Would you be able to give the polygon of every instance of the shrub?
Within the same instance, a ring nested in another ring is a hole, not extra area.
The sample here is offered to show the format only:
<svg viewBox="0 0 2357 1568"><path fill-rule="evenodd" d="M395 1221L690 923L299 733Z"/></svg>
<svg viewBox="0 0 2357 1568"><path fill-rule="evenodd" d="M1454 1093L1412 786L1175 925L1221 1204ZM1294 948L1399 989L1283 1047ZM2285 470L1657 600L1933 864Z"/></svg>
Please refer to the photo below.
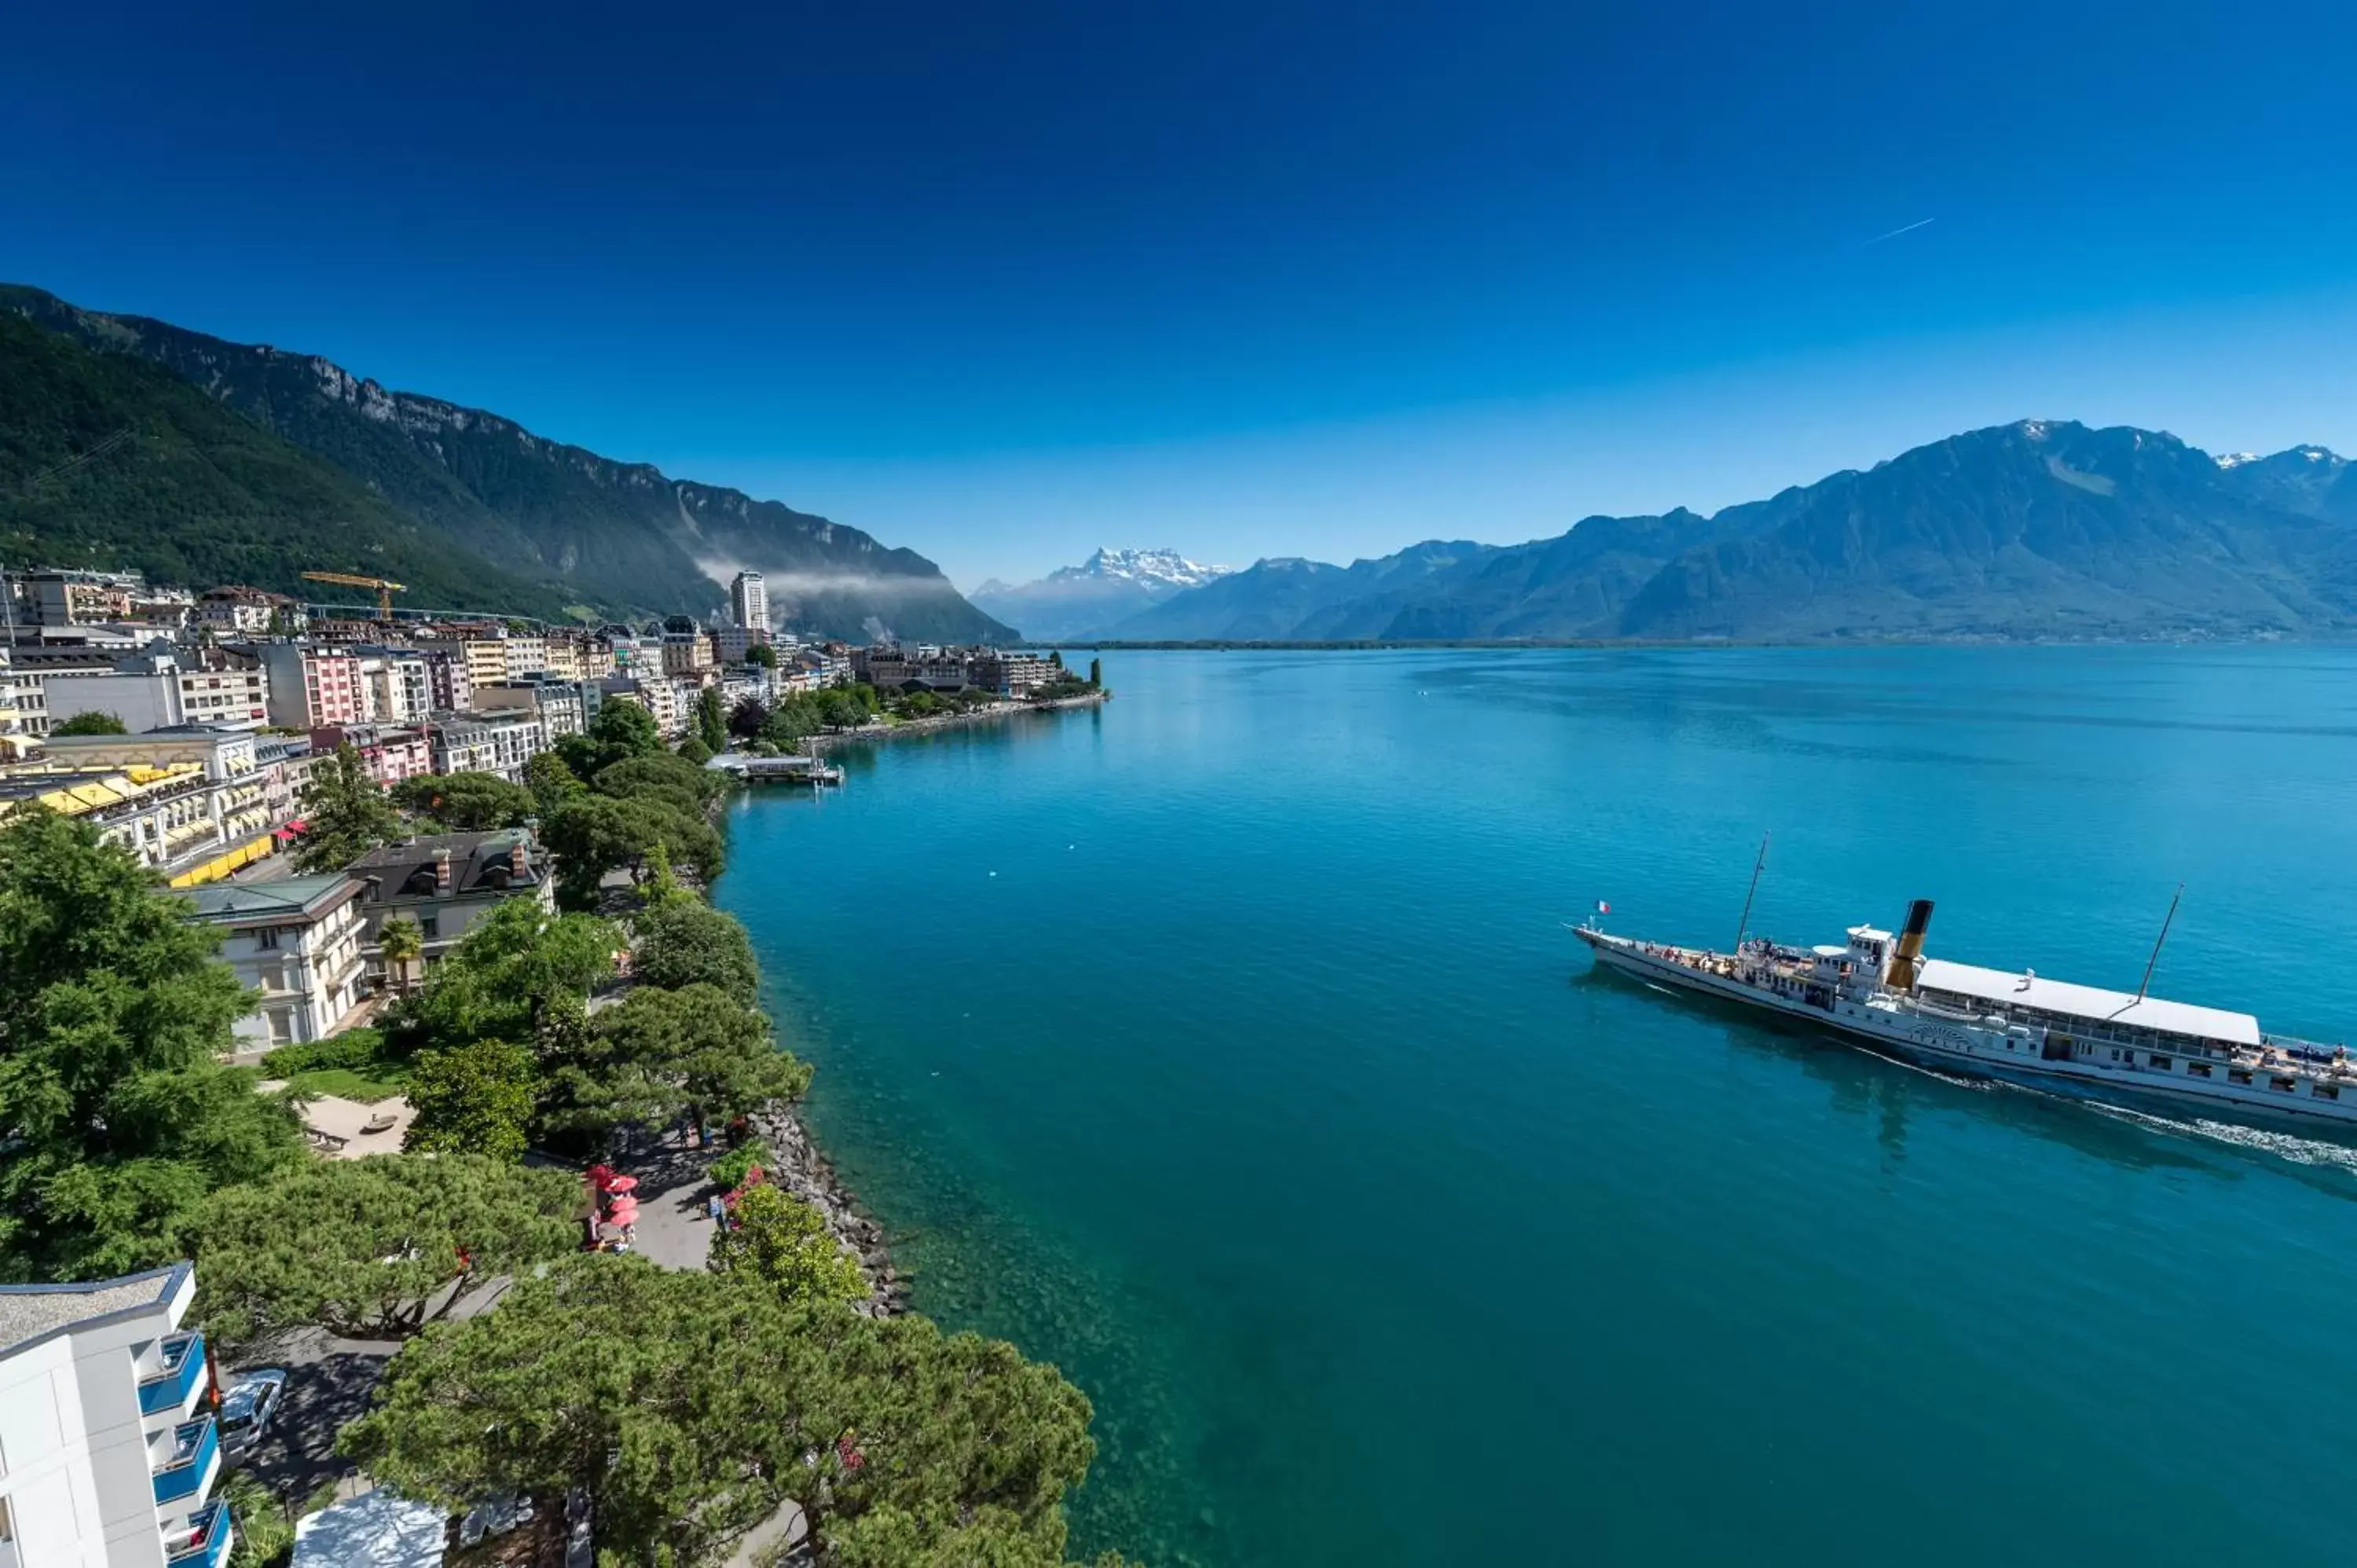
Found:
<svg viewBox="0 0 2357 1568"><path fill-rule="evenodd" d="M361 1071L375 1065L385 1054L382 1037L377 1029L362 1026L323 1040L290 1044L272 1049L263 1058L261 1065L268 1078L285 1079L299 1073L335 1069Z"/></svg>
<svg viewBox="0 0 2357 1568"><path fill-rule="evenodd" d="M764 1141L758 1138L750 1138L737 1145L714 1161L709 1169L710 1179L724 1192L735 1190L742 1185L750 1168L756 1165L768 1165L771 1160L771 1152Z"/></svg>

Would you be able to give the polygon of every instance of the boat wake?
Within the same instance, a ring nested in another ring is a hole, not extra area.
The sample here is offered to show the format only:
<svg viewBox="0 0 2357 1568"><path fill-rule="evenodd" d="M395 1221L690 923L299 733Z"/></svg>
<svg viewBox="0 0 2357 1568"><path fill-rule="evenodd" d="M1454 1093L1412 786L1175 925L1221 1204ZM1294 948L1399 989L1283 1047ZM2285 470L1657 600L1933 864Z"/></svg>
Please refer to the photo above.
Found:
<svg viewBox="0 0 2357 1568"><path fill-rule="evenodd" d="M2357 1176L2357 1146L2205 1118L2169 1117L2092 1100L2091 1108L2104 1114L2158 1133L2206 1141L2310 1167L2339 1169Z"/></svg>
<svg viewBox="0 0 2357 1568"><path fill-rule="evenodd" d="M1956 1074L1875 1050L1852 1039L1844 1043L1863 1054L1893 1066L1915 1072L1957 1088L1977 1092L1990 1092L2018 1087L1990 1079Z"/></svg>

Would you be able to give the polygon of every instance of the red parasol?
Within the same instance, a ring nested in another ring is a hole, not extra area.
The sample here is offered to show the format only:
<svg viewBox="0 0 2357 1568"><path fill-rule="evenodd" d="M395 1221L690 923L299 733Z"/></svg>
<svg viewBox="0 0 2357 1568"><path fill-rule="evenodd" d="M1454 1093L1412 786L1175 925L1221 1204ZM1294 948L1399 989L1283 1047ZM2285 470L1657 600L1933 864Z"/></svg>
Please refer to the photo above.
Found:
<svg viewBox="0 0 2357 1568"><path fill-rule="evenodd" d="M623 1222L634 1219L638 1211L637 1205L630 1200L623 1199L616 1202L608 1208L608 1214L609 1219Z"/></svg>
<svg viewBox="0 0 2357 1568"><path fill-rule="evenodd" d="M629 1193L634 1190L639 1182L637 1177L625 1175L612 1176L605 1183L605 1190L613 1193Z"/></svg>
<svg viewBox="0 0 2357 1568"><path fill-rule="evenodd" d="M606 1190L608 1184L615 1178L616 1174L610 1166L601 1163L587 1168L585 1178L600 1192Z"/></svg>

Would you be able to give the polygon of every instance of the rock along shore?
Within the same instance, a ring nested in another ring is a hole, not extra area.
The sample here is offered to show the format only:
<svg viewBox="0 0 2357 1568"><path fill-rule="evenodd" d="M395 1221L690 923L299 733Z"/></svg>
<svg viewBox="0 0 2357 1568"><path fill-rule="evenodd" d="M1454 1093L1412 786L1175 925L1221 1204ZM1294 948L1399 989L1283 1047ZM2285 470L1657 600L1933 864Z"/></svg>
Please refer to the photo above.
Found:
<svg viewBox="0 0 2357 1568"><path fill-rule="evenodd" d="M803 743L812 756L822 755L843 746L877 743L999 721L1022 714L1095 706L1112 699L1111 690L1099 690L1079 695L1039 703L1011 702L988 708L906 721L896 725L878 725L812 736Z"/></svg>

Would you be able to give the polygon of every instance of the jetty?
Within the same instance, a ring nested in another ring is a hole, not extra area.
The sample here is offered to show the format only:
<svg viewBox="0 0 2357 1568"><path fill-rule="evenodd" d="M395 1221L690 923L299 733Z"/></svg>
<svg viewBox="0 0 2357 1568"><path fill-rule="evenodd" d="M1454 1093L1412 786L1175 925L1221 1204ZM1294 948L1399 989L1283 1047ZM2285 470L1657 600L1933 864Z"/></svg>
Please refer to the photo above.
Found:
<svg viewBox="0 0 2357 1568"><path fill-rule="evenodd" d="M818 757L806 755L767 757L730 754L712 758L707 767L733 773L744 783L778 783L819 789L841 786L845 780L845 769L839 765L830 764Z"/></svg>

